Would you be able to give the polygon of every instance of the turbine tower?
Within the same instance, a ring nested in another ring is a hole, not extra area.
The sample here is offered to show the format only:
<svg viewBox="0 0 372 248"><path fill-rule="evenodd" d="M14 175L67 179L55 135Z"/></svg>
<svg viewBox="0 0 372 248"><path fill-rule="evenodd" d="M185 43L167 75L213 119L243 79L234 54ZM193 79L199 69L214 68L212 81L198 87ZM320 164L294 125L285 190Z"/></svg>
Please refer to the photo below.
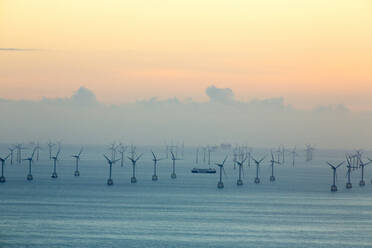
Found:
<svg viewBox="0 0 372 248"><path fill-rule="evenodd" d="M348 168L347 174L348 182L346 183L346 187L347 189L351 189L352 188L351 177L350 179L351 175L351 169L354 168L351 163L350 158L347 154L346 156L347 164L347 170Z"/></svg>
<svg viewBox="0 0 372 248"><path fill-rule="evenodd" d="M17 148L13 147L10 147L8 148L10 152L10 160L11 158L10 163L12 166L13 164L13 160L14 150Z"/></svg>
<svg viewBox="0 0 372 248"><path fill-rule="evenodd" d="M49 155L49 159L52 160L52 151L54 145L55 147L55 144L50 141L48 143Z"/></svg>
<svg viewBox="0 0 372 248"><path fill-rule="evenodd" d="M38 141L35 147L36 151L36 160L39 161L39 152L41 148L39 143Z"/></svg>
<svg viewBox="0 0 372 248"><path fill-rule="evenodd" d="M196 154L195 163L198 164L199 156L199 145L196 150Z"/></svg>
<svg viewBox="0 0 372 248"><path fill-rule="evenodd" d="M109 177L107 181L107 185L111 186L112 184L113 186L112 173L112 165L118 161L119 160L111 160L105 155L103 155L106 159L109 165Z"/></svg>
<svg viewBox="0 0 372 248"><path fill-rule="evenodd" d="M17 150L17 162L18 164L22 163L22 150L26 149L22 144L18 144L15 146Z"/></svg>
<svg viewBox="0 0 372 248"><path fill-rule="evenodd" d="M52 157L54 166L53 172L51 177L55 179L55 178L59 178L58 177L56 170L56 165L58 158L59 152L60 154L60 149L59 149L56 154L56 155Z"/></svg>
<svg viewBox="0 0 372 248"><path fill-rule="evenodd" d="M293 169L295 166L295 157L297 156L296 147L297 146L295 146L291 153L292 155L292 163Z"/></svg>
<svg viewBox="0 0 372 248"><path fill-rule="evenodd" d="M217 185L217 188L221 189L224 188L224 185L222 181L222 172L226 175L224 168L224 165L226 161L228 156L227 155L221 164L217 163L215 164L219 167L220 171L219 177L219 181Z"/></svg>
<svg viewBox="0 0 372 248"><path fill-rule="evenodd" d="M79 168L79 164L80 156L81 155L83 151L83 147L82 147L77 155L72 155L73 159L74 157L76 161L76 166L74 174L74 176L80 176Z"/></svg>
<svg viewBox="0 0 372 248"><path fill-rule="evenodd" d="M308 162L312 160L313 158L313 152L315 148L310 145L306 145L306 162Z"/></svg>
<svg viewBox="0 0 372 248"><path fill-rule="evenodd" d="M244 162L245 162L247 158L246 157L241 161L236 160L234 161L237 165L238 163L239 169L237 184L239 186L243 185L242 176Z"/></svg>
<svg viewBox="0 0 372 248"><path fill-rule="evenodd" d="M132 157L128 157L128 158L132 163L132 172L131 183L136 183L137 181L135 174L135 169L136 163L140 158L143 154L140 154L136 159L133 153Z"/></svg>
<svg viewBox="0 0 372 248"><path fill-rule="evenodd" d="M118 146L117 147L115 142L113 142L109 148L110 151L111 149L111 158L113 161L114 159L115 161L116 153Z"/></svg>
<svg viewBox="0 0 372 248"><path fill-rule="evenodd" d="M121 163L121 167L125 166L124 165L124 161L125 153L128 147L121 144L120 143L118 152L120 153L121 157L120 159Z"/></svg>
<svg viewBox="0 0 372 248"><path fill-rule="evenodd" d="M336 173L337 168L338 168L343 164L344 164L345 161L344 161L340 163L336 166L335 166L332 164L328 162L326 163L332 168L333 172L333 184L331 186L331 190L332 192L336 192L337 190L336 182L337 176L337 171Z"/></svg>
<svg viewBox="0 0 372 248"><path fill-rule="evenodd" d="M163 160L164 160L164 158L158 159L157 158L153 152L154 151L151 151L153 156L154 168L154 174L152 176L152 181L156 181L158 180L157 171L157 162Z"/></svg>
<svg viewBox="0 0 372 248"><path fill-rule="evenodd" d="M25 159L23 160L28 160L29 162L29 171L27 176L27 180L29 181L33 180L32 171L32 165L33 159L35 152L38 149L35 147L31 156L31 157Z"/></svg>
<svg viewBox="0 0 372 248"><path fill-rule="evenodd" d="M1 164L1 172L0 183L5 183L6 181L6 179L4 175L4 167L5 161L9 158L10 154L9 154L4 158L0 158Z"/></svg>
<svg viewBox="0 0 372 248"><path fill-rule="evenodd" d="M280 162L279 161L275 161L273 152L271 150L271 156L272 158L270 162L271 162L271 171L270 182L274 182L276 179L274 175L274 165L275 163L280 164Z"/></svg>
<svg viewBox="0 0 372 248"><path fill-rule="evenodd" d="M360 188L361 187L365 186L364 175L364 167L372 162L370 161L366 163L363 162L361 158L360 157L359 164L360 168L361 166L361 179L359 183Z"/></svg>
<svg viewBox="0 0 372 248"><path fill-rule="evenodd" d="M181 160L177 158L176 157L172 151L171 152L172 166L172 170L171 177L172 179L176 179L175 165L175 161L177 160Z"/></svg>
<svg viewBox="0 0 372 248"><path fill-rule="evenodd" d="M256 164L256 177L254 181L254 183L258 184L260 183L259 172L260 164L264 159L266 157L261 158L258 162L255 158L252 157L253 160Z"/></svg>

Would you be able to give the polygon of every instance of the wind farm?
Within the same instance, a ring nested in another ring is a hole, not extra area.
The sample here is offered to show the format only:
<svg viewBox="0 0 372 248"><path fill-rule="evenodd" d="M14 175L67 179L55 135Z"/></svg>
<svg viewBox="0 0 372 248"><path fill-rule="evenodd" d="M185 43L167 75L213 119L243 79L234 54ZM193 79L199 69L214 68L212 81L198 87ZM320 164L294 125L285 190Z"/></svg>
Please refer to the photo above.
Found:
<svg viewBox="0 0 372 248"><path fill-rule="evenodd" d="M40 143L40 154L39 161L35 160L37 148L31 146L24 153L29 163L29 175L37 176L37 181L32 183L32 188L26 190L27 194L35 194L45 187L47 191L40 191L45 195L48 191L52 195L57 193L57 187L64 187L63 196L64 200L70 201L69 191L76 187L72 192L81 195L94 193L94 199L106 202L107 196L116 203L120 198L114 196L119 194L132 204L137 199L136 195L147 195L142 201L148 204L155 199L167 199L173 195L177 195L176 200L181 202L186 199L195 201L199 198L217 197L226 204L236 204L236 201L244 201L247 205L251 201L260 201L261 206L273 207L271 211L284 210L284 199L291 201L311 201L317 207L327 204L337 195L346 201L352 200L354 196L367 195L372 191L372 184L367 184L363 187L351 188L338 188L336 184L352 182L358 183L371 175L368 169L368 152L359 155L360 161L351 158L358 153L351 151L331 152L318 148L311 161L306 161L307 153L300 151L296 152L297 163L293 168L292 152L284 153L284 164L282 149L278 160L273 148L263 148L245 149L246 145L226 147L215 145L213 156L210 160L211 165L208 165L208 152L204 165L202 160L196 161L195 153L197 146L184 146L184 157L179 146L175 145L168 150L169 154L168 160L164 153L164 146L150 146L132 145L128 146L128 163L120 167L121 153L114 155L108 150L110 155L97 156L107 150L106 146L92 147L88 145L59 145L52 155L52 165L58 161L58 174L61 178L56 184L48 180L48 169L50 165L48 143ZM7 175L7 183L1 185L2 189L0 195L3 200L7 198L5 192L23 189L24 180L20 175L23 167L10 164L10 154L8 148L12 144L6 144L1 150L1 154L5 154L3 166ZM201 175L190 172L196 166L202 166L213 167L217 169L217 173ZM343 159L345 155L350 164L344 162L338 163L325 162L332 170L331 196L329 194L329 169L323 166L325 161L335 161L339 158ZM171 176L173 173L173 160L175 163L174 174L177 168L177 180L167 176L170 170L166 163L171 164ZM265 163L264 157L268 155L271 157L267 170L259 167ZM255 166L248 167L248 151L252 152L250 158ZM78 177L70 171L84 171ZM106 186L102 183L109 168ZM125 180L127 174L132 174L130 181ZM176 149L183 160L176 157L175 153ZM336 175L336 169L339 175L346 173L346 178ZM61 157L61 153L74 155ZM318 184L314 184L312 178L316 178ZM36 168L31 173L31 165ZM85 165L79 168L80 161ZM261 186L256 188L257 180ZM351 207L345 203L345 209ZM3 175L5 183L5 174L3 169ZM312 219L317 220L317 214ZM53 171L57 172L57 166ZM139 160L141 164L137 167ZM317 212L316 207L313 211Z"/></svg>

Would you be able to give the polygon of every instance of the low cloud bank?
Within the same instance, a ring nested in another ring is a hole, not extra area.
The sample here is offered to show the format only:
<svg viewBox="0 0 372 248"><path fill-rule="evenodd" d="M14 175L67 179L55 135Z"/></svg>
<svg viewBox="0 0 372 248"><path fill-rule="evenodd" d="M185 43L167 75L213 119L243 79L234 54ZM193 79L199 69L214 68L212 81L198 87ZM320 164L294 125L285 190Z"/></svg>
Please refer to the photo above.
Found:
<svg viewBox="0 0 372 248"><path fill-rule="evenodd" d="M300 110L285 104L284 98L256 99L246 102L235 99L233 89L225 88L219 88L212 85L206 89L205 93L210 99L206 102L196 102L189 99L184 101L174 98L163 100L153 98L132 103L117 105L107 105L98 101L94 93L85 87L78 89L71 97L54 99L44 98L39 101L17 101L0 99L0 114L2 118L0 125L1 138L3 142L20 142L34 140L45 141L49 139L60 139L67 143L87 143L100 144L118 140L143 144L160 144L168 140L183 140L190 145L219 143L226 142L247 144L251 146L274 147L280 144L291 146L311 143L318 147L339 148L356 148L360 147L369 148L372 136L369 131L372 121L372 115L368 113L355 113L350 111L342 105L319 106L310 111Z"/></svg>

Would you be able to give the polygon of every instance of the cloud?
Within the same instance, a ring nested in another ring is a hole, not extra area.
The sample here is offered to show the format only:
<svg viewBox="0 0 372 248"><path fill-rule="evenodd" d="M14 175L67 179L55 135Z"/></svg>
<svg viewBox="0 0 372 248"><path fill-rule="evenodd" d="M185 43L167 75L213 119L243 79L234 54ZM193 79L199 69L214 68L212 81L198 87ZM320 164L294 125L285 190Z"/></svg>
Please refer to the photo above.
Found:
<svg viewBox="0 0 372 248"><path fill-rule="evenodd" d="M341 104L333 104L335 105L330 105L324 106L322 105L315 108L314 109L313 111L315 112L322 113L345 113L349 112L349 110L345 105Z"/></svg>
<svg viewBox="0 0 372 248"><path fill-rule="evenodd" d="M213 85L207 88L205 92L206 93L210 100L210 102L229 103L235 102L234 101L234 95L233 91L229 88L218 88Z"/></svg>
<svg viewBox="0 0 372 248"><path fill-rule="evenodd" d="M372 115L367 115L360 113L349 112L344 105L336 105L322 106L312 110L302 110L286 105L283 97L242 101L236 100L231 89L218 88L212 85L205 92L211 100L204 102L198 102L191 99L183 100L176 98L163 99L153 98L117 105L107 105L98 101L94 92L85 87L81 87L69 97L63 98L45 98L40 101L14 100L9 101L0 99L0 116L6 116L0 123L0 130L2 141L17 142L33 140L46 141L50 139L62 139L67 143L82 143L101 144L120 139L141 144L161 144L166 140L184 140L187 145L204 144L217 144L222 142L241 143L248 144L253 146L272 147L282 144L290 145L311 143L321 147L341 148L350 147L369 147L372 136L370 129L372 122Z"/></svg>
<svg viewBox="0 0 372 248"><path fill-rule="evenodd" d="M75 103L81 105L86 105L84 106L95 104L99 103L98 102L96 96L92 91L87 88L83 86L82 86L71 96L70 100Z"/></svg>
<svg viewBox="0 0 372 248"><path fill-rule="evenodd" d="M39 51L42 49L38 49L22 48L0 48L0 51L17 51L15 52L20 51Z"/></svg>

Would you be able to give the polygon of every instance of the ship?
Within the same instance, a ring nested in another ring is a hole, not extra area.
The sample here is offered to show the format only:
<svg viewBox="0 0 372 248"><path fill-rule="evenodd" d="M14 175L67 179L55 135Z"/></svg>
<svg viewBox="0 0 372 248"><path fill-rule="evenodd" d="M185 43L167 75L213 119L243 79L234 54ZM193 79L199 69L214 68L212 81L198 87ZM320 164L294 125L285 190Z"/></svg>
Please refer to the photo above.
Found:
<svg viewBox="0 0 372 248"><path fill-rule="evenodd" d="M216 173L216 169L212 168L194 168L190 171L193 173L198 173L211 174Z"/></svg>

